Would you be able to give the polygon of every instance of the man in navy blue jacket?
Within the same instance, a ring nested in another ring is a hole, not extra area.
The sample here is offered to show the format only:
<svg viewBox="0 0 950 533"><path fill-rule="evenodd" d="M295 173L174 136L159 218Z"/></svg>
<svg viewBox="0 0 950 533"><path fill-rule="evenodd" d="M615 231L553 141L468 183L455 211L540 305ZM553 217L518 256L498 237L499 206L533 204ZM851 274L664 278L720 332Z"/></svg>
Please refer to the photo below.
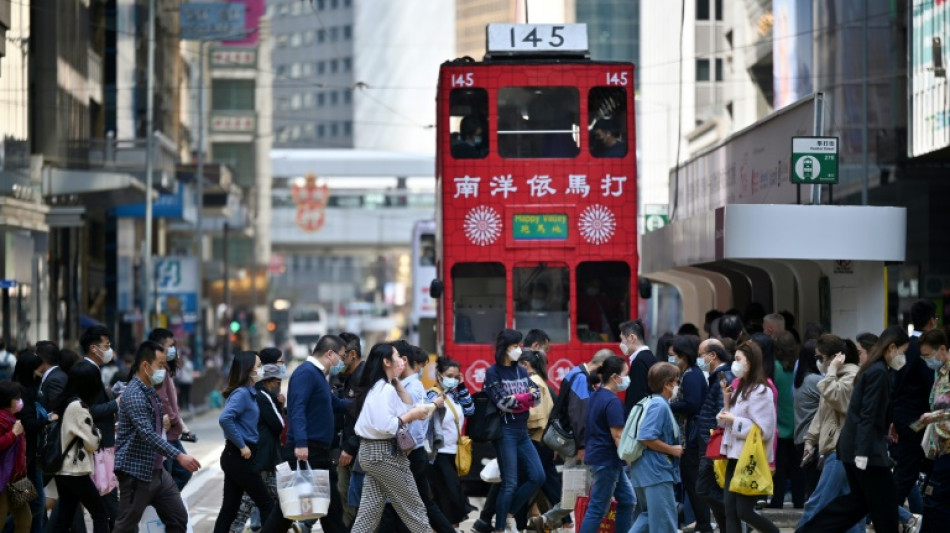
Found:
<svg viewBox="0 0 950 533"><path fill-rule="evenodd" d="M333 396L328 377L339 373L343 367L342 361L346 344L337 335L325 335L319 339L311 356L292 373L289 382L287 406L289 424L287 442L293 446L296 459L308 462L312 469L330 470L331 501L327 516L320 519L324 533L342 533L350 530L343 525L343 512L341 498L336 489L337 483L336 461L331 455L331 446L334 436L334 414L349 412L353 402ZM279 531L285 531L291 526L290 522L281 518L287 525Z"/></svg>

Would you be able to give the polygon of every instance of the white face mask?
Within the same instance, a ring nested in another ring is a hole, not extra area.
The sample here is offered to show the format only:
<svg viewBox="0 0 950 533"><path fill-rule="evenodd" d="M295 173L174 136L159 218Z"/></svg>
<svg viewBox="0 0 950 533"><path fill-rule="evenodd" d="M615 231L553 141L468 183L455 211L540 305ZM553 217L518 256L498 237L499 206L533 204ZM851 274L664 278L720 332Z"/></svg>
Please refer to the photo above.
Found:
<svg viewBox="0 0 950 533"><path fill-rule="evenodd" d="M734 361L731 366L731 370L736 377L741 379L745 376L748 369L746 362Z"/></svg>
<svg viewBox="0 0 950 533"><path fill-rule="evenodd" d="M631 381L629 376L621 376L621 381L617 386L617 390L618 392L622 392L628 389L630 382Z"/></svg>
<svg viewBox="0 0 950 533"><path fill-rule="evenodd" d="M619 346L621 351L625 357L626 356L629 355L630 350L625 343L621 342Z"/></svg>
<svg viewBox="0 0 950 533"><path fill-rule="evenodd" d="M678 386L680 385L674 385L671 394L671 398L675 398L678 396L680 387Z"/></svg>
<svg viewBox="0 0 950 533"><path fill-rule="evenodd" d="M894 356L893 356L889 363L888 363L890 367L896 371L898 371L905 366L906 362L906 356L904 353L900 353Z"/></svg>
<svg viewBox="0 0 950 533"><path fill-rule="evenodd" d="M520 347L516 347L511 349L508 353L509 357L512 361L518 361L520 358L522 354L522 350Z"/></svg>
<svg viewBox="0 0 950 533"><path fill-rule="evenodd" d="M255 383L261 381L263 378L263 370L262 368L258 368L251 376L252 379Z"/></svg>
<svg viewBox="0 0 950 533"><path fill-rule="evenodd" d="M101 354L102 364L108 364L113 360L114 356L114 350L110 347L109 349L102 352Z"/></svg>

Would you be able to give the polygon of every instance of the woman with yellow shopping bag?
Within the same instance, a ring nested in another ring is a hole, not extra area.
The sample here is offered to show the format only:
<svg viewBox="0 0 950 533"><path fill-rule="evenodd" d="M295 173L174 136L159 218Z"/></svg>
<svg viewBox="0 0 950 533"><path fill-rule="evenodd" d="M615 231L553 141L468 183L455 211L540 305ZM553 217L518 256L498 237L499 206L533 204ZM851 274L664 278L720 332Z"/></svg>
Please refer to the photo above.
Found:
<svg viewBox="0 0 950 533"><path fill-rule="evenodd" d="M722 410L717 416L720 426L724 428L721 451L728 459L726 471L724 499L726 514L725 533L741 533L743 521L763 533L778 533L779 529L769 520L755 511L756 500L761 496L772 494L772 477L768 466L773 460L773 441L776 425L776 414L773 394L764 373L762 352L755 343L745 342L737 349L731 370L739 380L735 391L727 386L725 391L730 397L731 408Z"/></svg>

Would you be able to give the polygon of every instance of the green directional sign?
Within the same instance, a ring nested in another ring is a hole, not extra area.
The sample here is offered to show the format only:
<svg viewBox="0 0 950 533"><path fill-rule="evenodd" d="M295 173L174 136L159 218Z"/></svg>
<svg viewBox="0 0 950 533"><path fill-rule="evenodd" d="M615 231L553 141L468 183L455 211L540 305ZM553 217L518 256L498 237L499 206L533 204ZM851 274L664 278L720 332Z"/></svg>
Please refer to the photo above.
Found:
<svg viewBox="0 0 950 533"><path fill-rule="evenodd" d="M838 184L838 137L792 137L791 180L793 184Z"/></svg>
<svg viewBox="0 0 950 533"><path fill-rule="evenodd" d="M669 224L669 216L662 214L649 214L644 216L644 222L645 232L650 232L666 226Z"/></svg>

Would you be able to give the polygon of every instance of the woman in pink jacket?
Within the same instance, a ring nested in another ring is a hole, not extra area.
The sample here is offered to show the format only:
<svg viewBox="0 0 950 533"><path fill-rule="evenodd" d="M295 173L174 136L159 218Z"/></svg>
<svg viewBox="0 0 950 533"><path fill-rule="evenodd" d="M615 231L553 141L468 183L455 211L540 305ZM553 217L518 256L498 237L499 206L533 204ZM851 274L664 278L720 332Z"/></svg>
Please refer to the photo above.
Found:
<svg viewBox="0 0 950 533"><path fill-rule="evenodd" d="M755 425L759 426L770 465L774 460L773 440L776 429L776 411L773 392L764 373L762 352L755 343L745 342L737 349L731 371L739 378L736 388L728 387L724 390L730 397L730 408L722 410L717 416L719 423L724 429L721 451L728 459L725 483L727 490L735 472L737 461L751 429ZM779 529L765 517L755 512L756 497L743 495L726 490L723 495L726 514L726 533L741 533L743 521L762 533L779 533Z"/></svg>

